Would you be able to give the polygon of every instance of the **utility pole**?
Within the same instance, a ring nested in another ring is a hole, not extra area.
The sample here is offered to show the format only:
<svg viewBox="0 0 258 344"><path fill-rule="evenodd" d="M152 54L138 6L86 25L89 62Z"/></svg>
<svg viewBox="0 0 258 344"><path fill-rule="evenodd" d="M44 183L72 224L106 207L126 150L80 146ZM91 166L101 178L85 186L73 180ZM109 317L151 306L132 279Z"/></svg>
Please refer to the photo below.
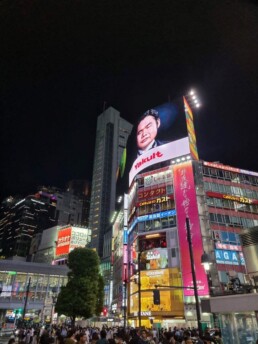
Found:
<svg viewBox="0 0 258 344"><path fill-rule="evenodd" d="M25 317L27 304L29 291L30 289L31 277L29 277L29 280L27 285L26 292L24 307L23 312L22 320L24 323L24 319Z"/></svg>
<svg viewBox="0 0 258 344"><path fill-rule="evenodd" d="M195 270L193 253L192 246L192 241L191 234L190 223L189 218L186 218L186 222L187 238L189 246L190 258L192 274L193 284L194 293L196 305L196 312L198 328L199 336L203 335L202 334L201 317L199 300L198 295L197 283L196 278Z"/></svg>
<svg viewBox="0 0 258 344"><path fill-rule="evenodd" d="M140 268L141 258L142 253L141 250L138 254L138 311L139 309L138 316L139 324L139 328L141 328L141 266Z"/></svg>

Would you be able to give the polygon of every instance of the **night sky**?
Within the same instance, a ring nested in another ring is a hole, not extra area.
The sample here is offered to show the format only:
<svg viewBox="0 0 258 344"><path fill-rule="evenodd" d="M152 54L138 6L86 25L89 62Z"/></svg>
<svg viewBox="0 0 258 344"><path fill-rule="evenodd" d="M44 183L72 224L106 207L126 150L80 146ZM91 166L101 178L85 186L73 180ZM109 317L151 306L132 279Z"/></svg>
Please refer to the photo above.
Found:
<svg viewBox="0 0 258 344"><path fill-rule="evenodd" d="M38 185L50 185L63 188L69 179L91 179L97 117L102 111L105 102L120 111L122 117L132 122L145 110L186 93L192 88L197 89L203 107L195 113L195 125L200 159L216 161L250 170L258 171L258 141L257 137L258 121L258 9L256 1L170 0L109 1L63 0L1 0L0 5L0 133L1 139L0 186L0 200L11 194L26 195L35 191Z"/></svg>

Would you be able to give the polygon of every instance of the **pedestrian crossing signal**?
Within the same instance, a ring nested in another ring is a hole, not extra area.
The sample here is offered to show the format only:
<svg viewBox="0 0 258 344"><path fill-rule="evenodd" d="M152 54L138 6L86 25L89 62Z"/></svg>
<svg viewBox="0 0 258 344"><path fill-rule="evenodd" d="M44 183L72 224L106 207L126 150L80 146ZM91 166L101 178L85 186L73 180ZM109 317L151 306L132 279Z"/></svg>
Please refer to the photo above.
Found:
<svg viewBox="0 0 258 344"><path fill-rule="evenodd" d="M160 292L157 288L156 290L153 290L153 301L154 305L160 305Z"/></svg>

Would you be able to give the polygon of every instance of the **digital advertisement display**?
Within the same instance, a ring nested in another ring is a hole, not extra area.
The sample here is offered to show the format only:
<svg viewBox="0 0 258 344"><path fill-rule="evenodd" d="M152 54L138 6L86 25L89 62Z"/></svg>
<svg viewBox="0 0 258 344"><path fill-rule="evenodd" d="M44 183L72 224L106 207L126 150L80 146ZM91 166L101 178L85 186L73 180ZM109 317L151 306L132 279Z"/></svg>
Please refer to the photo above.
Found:
<svg viewBox="0 0 258 344"><path fill-rule="evenodd" d="M168 252L166 248L162 249L163 248L156 248L154 249L142 252L141 257L140 263L141 265L141 270L152 270L163 269L168 268Z"/></svg>
<svg viewBox="0 0 258 344"><path fill-rule="evenodd" d="M58 234L56 250L56 256L64 255L69 253L69 249L70 245L72 228L70 227L67 228L59 230Z"/></svg>
<svg viewBox="0 0 258 344"><path fill-rule="evenodd" d="M74 248L79 247L85 247L88 241L88 236L89 234L88 229L84 228L76 227L68 227L60 230L58 232L56 251L56 256L65 255L70 253Z"/></svg>
<svg viewBox="0 0 258 344"><path fill-rule="evenodd" d="M160 290L160 304L156 306L153 302L153 291L141 291L141 307L142 315L149 316L153 315L153 313L160 312L173 312L173 316L183 316L184 312L183 295L182 290ZM134 313L137 317L138 307L138 292L130 296L130 313Z"/></svg>
<svg viewBox="0 0 258 344"><path fill-rule="evenodd" d="M192 159L198 159L198 154L196 146L196 139L193 121L193 115L190 107L185 97L180 97L172 101L153 107L147 108L144 112L139 114L132 131L128 139L127 146L120 162L119 171L120 177L125 177L130 186L135 176L146 168L159 163L182 156L191 155Z"/></svg>
<svg viewBox="0 0 258 344"><path fill-rule="evenodd" d="M200 225L196 196L192 163L190 161L174 166L174 177L175 199L177 215L177 220L179 243L181 255L181 264L183 284L186 287L193 287L189 247L187 239L186 224L186 218L189 218L191 233L196 276L198 291L198 296L209 295L209 290L207 280L207 276L203 267L201 264L201 257L203 253L203 249ZM185 296L191 296L195 294L192 289L184 289Z"/></svg>

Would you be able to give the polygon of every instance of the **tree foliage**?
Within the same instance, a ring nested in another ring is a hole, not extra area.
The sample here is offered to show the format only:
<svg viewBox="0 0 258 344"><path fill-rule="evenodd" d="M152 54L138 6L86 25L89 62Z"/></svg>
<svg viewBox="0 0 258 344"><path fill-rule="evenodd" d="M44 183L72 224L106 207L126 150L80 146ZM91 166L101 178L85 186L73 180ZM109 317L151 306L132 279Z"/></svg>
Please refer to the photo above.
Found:
<svg viewBox="0 0 258 344"><path fill-rule="evenodd" d="M94 315L98 315L102 311L104 298L104 282L103 278L100 274L99 267L99 258L96 252L87 248L75 248L69 255L67 264L70 269L68 276L68 282L66 286L62 287L57 299L56 310L59 314L63 314L70 317L72 320L73 325L77 315L88 319Z"/></svg>

